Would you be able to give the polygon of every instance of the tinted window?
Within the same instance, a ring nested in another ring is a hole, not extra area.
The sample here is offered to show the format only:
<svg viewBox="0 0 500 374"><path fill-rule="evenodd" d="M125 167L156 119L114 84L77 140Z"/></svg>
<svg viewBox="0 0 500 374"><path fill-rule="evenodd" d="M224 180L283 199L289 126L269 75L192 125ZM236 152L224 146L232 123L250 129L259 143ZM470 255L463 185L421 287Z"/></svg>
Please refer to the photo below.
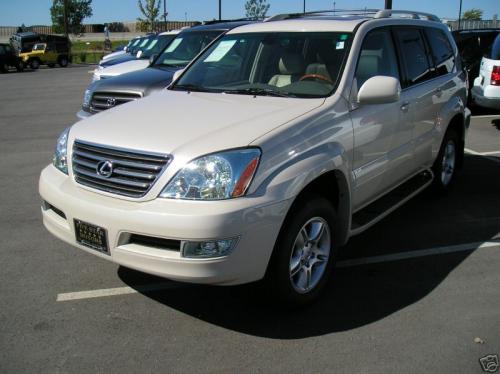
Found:
<svg viewBox="0 0 500 374"><path fill-rule="evenodd" d="M489 58L495 60L500 60L500 33L496 38L492 46L491 52Z"/></svg>
<svg viewBox="0 0 500 374"><path fill-rule="evenodd" d="M452 72L455 62L453 50L446 35L442 30L431 28L426 28L425 31L431 50L434 61L438 75L444 75Z"/></svg>
<svg viewBox="0 0 500 374"><path fill-rule="evenodd" d="M377 30L369 33L363 42L356 72L356 76L358 87L359 89L365 81L374 76L379 75L389 76L400 79L399 74L396 55L390 32L387 30Z"/></svg>
<svg viewBox="0 0 500 374"><path fill-rule="evenodd" d="M0 45L0 54L3 54L1 55L5 54L4 46Z"/></svg>
<svg viewBox="0 0 500 374"><path fill-rule="evenodd" d="M406 86L412 85L426 81L434 76L430 67L428 56L422 36L418 29L399 29L396 33L406 71Z"/></svg>

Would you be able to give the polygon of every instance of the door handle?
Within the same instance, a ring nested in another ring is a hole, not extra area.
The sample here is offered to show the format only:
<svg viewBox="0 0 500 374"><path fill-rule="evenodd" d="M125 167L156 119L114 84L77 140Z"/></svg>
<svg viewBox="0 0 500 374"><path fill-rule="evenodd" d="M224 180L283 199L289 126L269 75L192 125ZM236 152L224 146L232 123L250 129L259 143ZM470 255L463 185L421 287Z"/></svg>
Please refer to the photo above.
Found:
<svg viewBox="0 0 500 374"><path fill-rule="evenodd" d="M401 106L401 110L404 112L407 112L409 108L410 104L410 102L408 101L404 101Z"/></svg>

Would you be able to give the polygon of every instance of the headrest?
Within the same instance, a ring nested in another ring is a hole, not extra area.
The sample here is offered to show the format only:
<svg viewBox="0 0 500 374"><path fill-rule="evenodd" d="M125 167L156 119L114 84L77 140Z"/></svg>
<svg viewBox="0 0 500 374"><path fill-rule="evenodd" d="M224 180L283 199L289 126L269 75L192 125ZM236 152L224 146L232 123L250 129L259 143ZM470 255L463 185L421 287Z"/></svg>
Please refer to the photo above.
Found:
<svg viewBox="0 0 500 374"><path fill-rule="evenodd" d="M373 55L361 55L359 60L357 69L358 75L365 77L369 77L374 76L379 74L380 57Z"/></svg>
<svg viewBox="0 0 500 374"><path fill-rule="evenodd" d="M285 75L291 75L300 74L304 72L305 66L305 62L303 58L300 54L286 53L281 58L279 62L279 66L280 74Z"/></svg>

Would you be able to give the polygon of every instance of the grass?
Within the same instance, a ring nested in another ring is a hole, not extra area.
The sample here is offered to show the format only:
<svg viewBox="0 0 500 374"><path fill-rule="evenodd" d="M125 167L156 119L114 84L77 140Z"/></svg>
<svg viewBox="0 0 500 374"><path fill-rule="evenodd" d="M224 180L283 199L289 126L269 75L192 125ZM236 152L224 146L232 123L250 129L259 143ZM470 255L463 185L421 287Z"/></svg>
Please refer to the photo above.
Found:
<svg viewBox="0 0 500 374"><path fill-rule="evenodd" d="M98 63L102 58L106 54L110 53L110 51L104 51L104 41L92 41L88 42L82 41L72 42L71 52L72 54L72 63ZM125 45L129 42L126 40L117 40L112 42L112 51L116 48L121 45Z"/></svg>

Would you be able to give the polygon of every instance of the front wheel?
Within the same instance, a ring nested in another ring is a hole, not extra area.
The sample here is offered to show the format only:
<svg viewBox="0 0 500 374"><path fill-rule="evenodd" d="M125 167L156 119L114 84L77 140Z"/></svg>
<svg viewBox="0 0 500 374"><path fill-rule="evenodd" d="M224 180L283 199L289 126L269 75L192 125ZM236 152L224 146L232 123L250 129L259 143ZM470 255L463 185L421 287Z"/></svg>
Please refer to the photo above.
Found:
<svg viewBox="0 0 500 374"><path fill-rule="evenodd" d="M30 64L31 69L36 70L40 67L40 61L37 59L35 59L31 61Z"/></svg>
<svg viewBox="0 0 500 374"><path fill-rule="evenodd" d="M459 152L459 141L457 133L451 129L446 132L437 158L432 168L434 175L434 180L431 188L438 194L446 193L452 186L456 176Z"/></svg>
<svg viewBox="0 0 500 374"><path fill-rule="evenodd" d="M65 57L61 57L59 60L59 65L64 68L68 66L68 59Z"/></svg>
<svg viewBox="0 0 500 374"><path fill-rule="evenodd" d="M330 201L320 196L313 196L304 199L293 208L283 226L277 241L267 276L268 285L275 295L286 302L298 305L306 304L315 300L324 288L331 274L334 264L335 225L336 219L335 211Z"/></svg>

